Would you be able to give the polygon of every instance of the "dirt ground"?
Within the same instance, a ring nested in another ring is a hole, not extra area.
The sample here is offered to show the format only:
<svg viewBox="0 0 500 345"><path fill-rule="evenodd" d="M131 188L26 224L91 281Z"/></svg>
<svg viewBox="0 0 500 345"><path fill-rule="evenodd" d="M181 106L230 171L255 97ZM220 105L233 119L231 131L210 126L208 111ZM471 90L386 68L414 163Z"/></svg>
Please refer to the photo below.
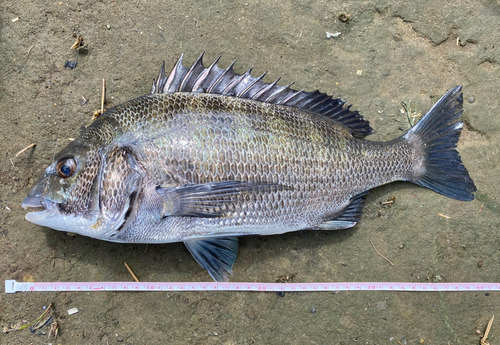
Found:
<svg viewBox="0 0 500 345"><path fill-rule="evenodd" d="M478 188L474 202L459 202L408 183L396 183L373 190L368 197L362 222L353 229L334 232L301 232L278 236L242 238L232 281L273 282L282 275L295 274L293 282L376 281L429 282L498 282L500 278L499 200L500 94L500 4L496 1L440 0L428 1L372 0L362 1L128 1L1 1L0 63L0 247L0 322L3 327L36 319L51 302L59 328L58 339L49 338L47 326L35 334L26 329L0 334L0 344L416 344L478 344L488 321L500 306L498 292L428 293L379 292L287 293L283 298L274 293L195 292L185 293L4 293L2 281L115 281L132 280L122 262L126 261L142 281L204 281L210 279L181 244L155 245L130 245L109 243L39 227L25 221L21 202L53 156L77 134L80 126L90 124L93 111L100 108L102 78L107 80L107 108L147 93L162 61L171 67L183 51L186 63L192 63L204 49L207 63L221 54L221 67L238 58L236 70L240 73L254 65L254 76L268 70L268 82L282 75L282 84L296 81L296 88L317 89L346 99L370 121L375 130L372 140L388 140L403 134L409 125L400 103L409 99L413 113L426 112L438 97L455 85L464 85L465 128L459 144L460 154ZM79 54L71 49L74 34L83 36L86 49ZM500 321L495 321L488 338L492 345L500 340ZM63 67L67 60L79 62L74 70ZM395 203L390 207L380 204L395 195ZM33 142L36 146L16 156L17 152ZM67 309L75 307L81 311L68 317ZM370 244L394 263L391 267ZM327 40L326 32L342 34ZM82 95L90 101L81 106Z"/></svg>

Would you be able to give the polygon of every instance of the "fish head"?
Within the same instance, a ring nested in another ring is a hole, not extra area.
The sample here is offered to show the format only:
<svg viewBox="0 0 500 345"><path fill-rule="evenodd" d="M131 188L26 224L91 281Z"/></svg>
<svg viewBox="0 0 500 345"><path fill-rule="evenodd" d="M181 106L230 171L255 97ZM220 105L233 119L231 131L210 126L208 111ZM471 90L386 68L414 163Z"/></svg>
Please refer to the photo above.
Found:
<svg viewBox="0 0 500 345"><path fill-rule="evenodd" d="M99 210L98 199L98 187L99 174L102 158L101 149L89 143L76 139L57 154L22 203L22 207L36 211L27 213L25 219L37 225L49 227L57 230L80 233L92 227L98 219Z"/></svg>
<svg viewBox="0 0 500 345"><path fill-rule="evenodd" d="M123 143L111 145L117 133L109 124L109 119L101 120L97 119L87 129L83 128L80 136L57 154L22 203L23 208L35 210L25 215L26 220L38 225L109 241L117 241L116 236L123 227L133 221L137 213L139 195L142 189L144 171L138 162L132 149L124 144L128 140L122 136Z"/></svg>

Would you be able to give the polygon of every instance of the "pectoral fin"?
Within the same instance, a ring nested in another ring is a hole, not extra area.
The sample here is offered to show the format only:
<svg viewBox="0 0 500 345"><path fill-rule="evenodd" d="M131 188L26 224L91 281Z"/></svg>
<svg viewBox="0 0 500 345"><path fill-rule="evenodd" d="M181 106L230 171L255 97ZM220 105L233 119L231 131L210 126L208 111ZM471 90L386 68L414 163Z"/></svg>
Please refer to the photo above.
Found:
<svg viewBox="0 0 500 345"><path fill-rule="evenodd" d="M196 260L203 268L207 270L210 275L215 281L224 282L229 280L229 275L232 275L232 267L237 257L238 245L238 239L235 237L223 237L219 238L216 238L204 240L195 240L183 242Z"/></svg>
<svg viewBox="0 0 500 345"><path fill-rule="evenodd" d="M206 217L212 218L219 217L226 212L228 212L232 202L234 202L239 195L253 193L270 192L286 188L282 186L274 184L258 184L250 182L236 181L225 181L212 183L185 185L186 186L162 188L164 187L157 187L157 192L164 200L163 217L170 216L183 216Z"/></svg>

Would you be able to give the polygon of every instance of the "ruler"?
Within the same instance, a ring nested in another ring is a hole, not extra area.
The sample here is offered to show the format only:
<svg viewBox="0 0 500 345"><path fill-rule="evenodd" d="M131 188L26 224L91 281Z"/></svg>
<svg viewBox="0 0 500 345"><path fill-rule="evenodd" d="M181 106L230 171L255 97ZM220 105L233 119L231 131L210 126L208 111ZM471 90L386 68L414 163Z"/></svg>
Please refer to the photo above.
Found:
<svg viewBox="0 0 500 345"><path fill-rule="evenodd" d="M280 283L212 282L18 282L14 280L5 280L5 293L28 292L52 292L75 291L198 291L249 291L272 292L283 292L358 291L405 291L409 292L416 291L432 292L485 291L500 291L500 283L412 283L390 282L353 282L331 283Z"/></svg>

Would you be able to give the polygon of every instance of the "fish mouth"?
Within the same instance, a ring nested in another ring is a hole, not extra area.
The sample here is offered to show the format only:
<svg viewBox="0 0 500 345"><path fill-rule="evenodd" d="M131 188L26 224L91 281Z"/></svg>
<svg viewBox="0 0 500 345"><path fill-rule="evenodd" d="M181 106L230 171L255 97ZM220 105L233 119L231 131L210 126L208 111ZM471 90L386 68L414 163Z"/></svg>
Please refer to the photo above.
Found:
<svg viewBox="0 0 500 345"><path fill-rule="evenodd" d="M98 218L97 213L88 217L84 217L79 215L71 215L62 213L59 208L60 203L52 201L45 197L29 196L22 201L22 207L32 212L30 212L25 215L25 219L30 222L37 225L54 229L56 230L70 232L89 236L93 230L92 226L96 224Z"/></svg>
<svg viewBox="0 0 500 345"><path fill-rule="evenodd" d="M27 197L23 200L22 205L22 207L25 209L36 209L40 210L41 209L45 209L41 202L41 198L39 197Z"/></svg>
<svg viewBox="0 0 500 345"><path fill-rule="evenodd" d="M22 208L33 211L26 214L25 219L30 222L41 225L39 220L54 216L57 212L56 203L46 199L47 198L33 197L26 197L22 203Z"/></svg>

